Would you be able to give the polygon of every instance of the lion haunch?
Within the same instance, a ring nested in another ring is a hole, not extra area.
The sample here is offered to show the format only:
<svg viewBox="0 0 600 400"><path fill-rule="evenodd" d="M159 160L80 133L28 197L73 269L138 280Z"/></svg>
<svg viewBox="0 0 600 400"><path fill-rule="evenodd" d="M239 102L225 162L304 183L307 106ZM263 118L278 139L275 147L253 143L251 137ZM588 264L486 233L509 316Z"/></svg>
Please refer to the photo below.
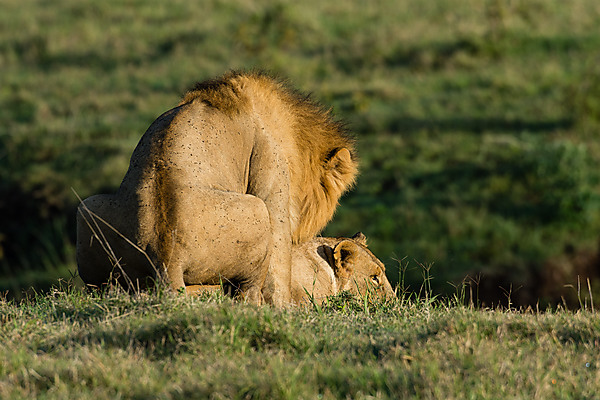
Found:
<svg viewBox="0 0 600 400"><path fill-rule="evenodd" d="M231 279L242 283L241 291L249 301L260 303L263 296L267 302L282 305L291 302L291 260L292 244L305 242L313 238L331 219L341 196L354 182L357 172L357 163L352 141L340 123L336 122L325 109L278 81L263 74L234 72L217 79L198 84L185 95L180 105L160 116L148 129L133 152L128 172L116 194L93 196L83 201L78 210L77 258L80 276L89 285L102 285L116 275L124 286L145 286L148 277L164 279L174 289L183 288L186 283L218 284L221 279Z"/></svg>

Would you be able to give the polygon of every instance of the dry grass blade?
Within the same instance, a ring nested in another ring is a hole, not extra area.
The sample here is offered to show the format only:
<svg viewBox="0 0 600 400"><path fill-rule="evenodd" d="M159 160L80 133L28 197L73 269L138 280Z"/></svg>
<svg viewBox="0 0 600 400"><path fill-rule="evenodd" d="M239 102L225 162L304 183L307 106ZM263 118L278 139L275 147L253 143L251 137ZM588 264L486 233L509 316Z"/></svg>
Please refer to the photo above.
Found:
<svg viewBox="0 0 600 400"><path fill-rule="evenodd" d="M160 278L162 275L152 261L146 252L121 233L109 223L88 208L76 191L72 189L73 192L78 199L81 206L90 217L89 219L78 207L78 211L92 232L93 236L99 243L110 258L113 263L119 270L127 281L131 288L136 287L128 276L128 275L121 265L120 260L112 249L100 227L98 221L102 223L130 245L144 256L155 272L157 278Z"/></svg>

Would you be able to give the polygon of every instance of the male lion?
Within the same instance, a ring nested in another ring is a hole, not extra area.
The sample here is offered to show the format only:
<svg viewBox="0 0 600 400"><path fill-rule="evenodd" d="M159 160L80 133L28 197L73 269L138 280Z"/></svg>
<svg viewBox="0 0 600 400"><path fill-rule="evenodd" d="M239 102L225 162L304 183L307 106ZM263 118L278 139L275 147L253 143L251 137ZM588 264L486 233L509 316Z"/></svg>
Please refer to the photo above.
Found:
<svg viewBox="0 0 600 400"><path fill-rule="evenodd" d="M78 210L77 257L80 277L89 285L105 284L113 269L121 275L121 283L130 286L145 286L148 275L164 279L175 291L194 282L218 284L220 279L239 282L243 296L249 301L258 304L264 299L269 303L281 306L291 302L291 259L292 243L302 243L314 237L332 217L340 197L354 182L357 172L357 164L352 141L341 124L333 120L329 113L314 102L264 74L231 72L220 78L200 83L185 95L179 106L165 113L152 123L133 152L128 172L116 194L93 196L83 201Z"/></svg>

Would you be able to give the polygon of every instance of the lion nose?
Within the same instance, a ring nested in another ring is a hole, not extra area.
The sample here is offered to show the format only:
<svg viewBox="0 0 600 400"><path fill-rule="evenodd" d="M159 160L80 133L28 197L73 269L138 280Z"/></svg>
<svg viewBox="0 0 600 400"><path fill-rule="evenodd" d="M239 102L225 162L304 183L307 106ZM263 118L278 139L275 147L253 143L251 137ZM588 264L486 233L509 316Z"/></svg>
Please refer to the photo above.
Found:
<svg viewBox="0 0 600 400"><path fill-rule="evenodd" d="M384 295L387 300L391 300L391 299L395 298L395 293L390 283L386 280L384 287Z"/></svg>

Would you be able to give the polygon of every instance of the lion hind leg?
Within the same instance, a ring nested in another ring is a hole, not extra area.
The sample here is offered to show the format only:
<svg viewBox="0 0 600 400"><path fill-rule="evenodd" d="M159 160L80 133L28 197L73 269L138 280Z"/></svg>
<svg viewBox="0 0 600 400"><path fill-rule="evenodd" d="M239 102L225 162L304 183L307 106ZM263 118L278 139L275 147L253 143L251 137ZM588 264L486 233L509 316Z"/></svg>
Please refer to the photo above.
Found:
<svg viewBox="0 0 600 400"><path fill-rule="evenodd" d="M192 188L190 196L176 199L174 210L176 224L162 236L169 246L162 246L168 250L159 255L167 283L175 290L184 289L188 293L197 291L195 287L200 284L214 285L222 281L226 285L238 286L233 294L250 303L262 304L261 289L266 277L271 250L271 236L269 213L263 201L255 196L209 189Z"/></svg>

